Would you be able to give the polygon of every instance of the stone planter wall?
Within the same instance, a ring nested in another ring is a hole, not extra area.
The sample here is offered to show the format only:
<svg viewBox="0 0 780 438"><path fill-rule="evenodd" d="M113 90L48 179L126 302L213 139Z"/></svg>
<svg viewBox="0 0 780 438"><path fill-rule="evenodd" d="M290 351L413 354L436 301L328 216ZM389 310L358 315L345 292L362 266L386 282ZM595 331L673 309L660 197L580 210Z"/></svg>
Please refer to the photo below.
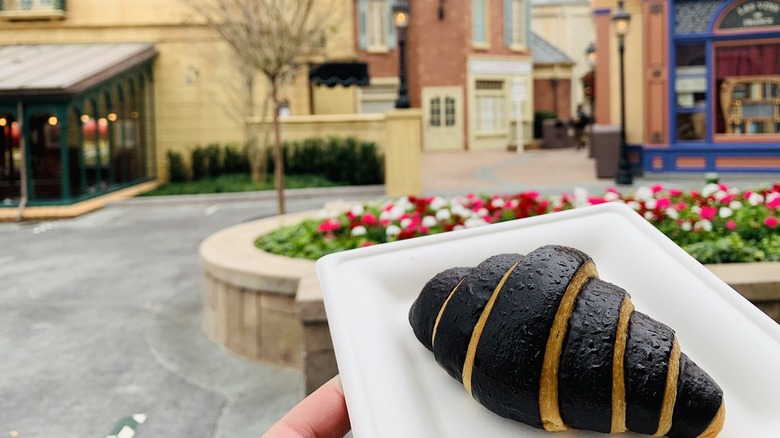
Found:
<svg viewBox="0 0 780 438"><path fill-rule="evenodd" d="M200 246L200 256L204 271L203 329L210 339L247 358L299 369L304 373L304 390L308 395L338 372L320 289L313 261L271 255L256 248L253 243L256 238L282 226L292 225L316 213L308 212L270 218L234 226L216 233L205 240ZM708 268L774 319L780 323L780 263L756 263L748 264L709 265Z"/></svg>
<svg viewBox="0 0 780 438"><path fill-rule="evenodd" d="M270 218L233 226L209 236L200 246L200 257L204 272L203 329L211 340L246 358L299 369L305 373L305 393L310 393L337 373L337 369L318 281L313 261L276 256L257 249L253 244L255 238L282 226L291 225L311 216L314 211Z"/></svg>

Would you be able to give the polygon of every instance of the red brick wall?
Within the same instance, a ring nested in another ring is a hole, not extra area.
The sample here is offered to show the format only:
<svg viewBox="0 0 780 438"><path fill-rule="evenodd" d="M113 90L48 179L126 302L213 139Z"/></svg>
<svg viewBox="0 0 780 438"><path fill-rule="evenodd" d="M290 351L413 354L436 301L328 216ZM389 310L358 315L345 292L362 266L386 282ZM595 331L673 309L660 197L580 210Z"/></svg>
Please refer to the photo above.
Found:
<svg viewBox="0 0 780 438"><path fill-rule="evenodd" d="M554 112L554 96L552 84L550 79L534 79L534 111L543 111ZM571 108L571 82L567 79L560 79L557 88L558 113L558 117L562 119L569 119L573 117L573 108Z"/></svg>

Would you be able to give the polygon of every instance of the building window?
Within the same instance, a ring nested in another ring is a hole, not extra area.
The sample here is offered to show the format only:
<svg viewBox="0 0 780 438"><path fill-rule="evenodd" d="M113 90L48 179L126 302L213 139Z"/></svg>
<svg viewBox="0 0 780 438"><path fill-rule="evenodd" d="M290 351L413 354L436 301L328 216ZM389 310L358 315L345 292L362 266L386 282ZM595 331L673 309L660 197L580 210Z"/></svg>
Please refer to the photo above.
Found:
<svg viewBox="0 0 780 438"><path fill-rule="evenodd" d="M387 27L388 23L387 14L387 0L367 0L367 28L368 50L387 49Z"/></svg>
<svg viewBox="0 0 780 438"><path fill-rule="evenodd" d="M716 90L720 91L715 97L715 111L716 133L755 136L780 133L780 44L748 44L715 47L713 62Z"/></svg>
<svg viewBox="0 0 780 438"><path fill-rule="evenodd" d="M511 32L512 38L511 45L524 47L526 44L526 27L525 2L524 0L512 0L511 22L512 34Z"/></svg>
<svg viewBox="0 0 780 438"><path fill-rule="evenodd" d="M472 0L472 43L476 46L489 46L489 41L488 37L489 31L489 0Z"/></svg>
<svg viewBox="0 0 780 438"><path fill-rule="evenodd" d="M489 133L506 131L506 100L504 90L504 81L494 81L482 80L475 83L475 108L476 132L481 133Z"/></svg>
<svg viewBox="0 0 780 438"><path fill-rule="evenodd" d="M677 113L677 140L682 141L698 141L705 140L707 131L707 119L705 115L707 96L707 72L705 50L705 44L701 42L680 44L676 45L675 70L675 86Z"/></svg>
<svg viewBox="0 0 780 438"><path fill-rule="evenodd" d="M441 126L441 98L437 97L430 99L430 125L435 127Z"/></svg>
<svg viewBox="0 0 780 438"><path fill-rule="evenodd" d="M448 97L445 100L445 126L455 126L455 99Z"/></svg>
<svg viewBox="0 0 780 438"><path fill-rule="evenodd" d="M398 96L398 78L372 78L372 83L366 87L359 88L360 113L367 114L383 114L388 111L394 109L396 100Z"/></svg>

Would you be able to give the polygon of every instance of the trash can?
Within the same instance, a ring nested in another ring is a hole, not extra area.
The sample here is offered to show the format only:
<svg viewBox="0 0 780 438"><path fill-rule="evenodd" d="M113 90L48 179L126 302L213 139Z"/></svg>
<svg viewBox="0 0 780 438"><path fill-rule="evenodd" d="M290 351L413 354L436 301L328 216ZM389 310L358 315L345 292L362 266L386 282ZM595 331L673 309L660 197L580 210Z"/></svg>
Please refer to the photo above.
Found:
<svg viewBox="0 0 780 438"><path fill-rule="evenodd" d="M595 158L596 172L597 178L613 178L616 176L619 158L620 148L620 135L621 131L619 125L591 125L591 141L593 157Z"/></svg>
<svg viewBox="0 0 780 438"><path fill-rule="evenodd" d="M567 148L575 146L575 139L569 132L569 122L558 119L547 119L542 122L542 148Z"/></svg>

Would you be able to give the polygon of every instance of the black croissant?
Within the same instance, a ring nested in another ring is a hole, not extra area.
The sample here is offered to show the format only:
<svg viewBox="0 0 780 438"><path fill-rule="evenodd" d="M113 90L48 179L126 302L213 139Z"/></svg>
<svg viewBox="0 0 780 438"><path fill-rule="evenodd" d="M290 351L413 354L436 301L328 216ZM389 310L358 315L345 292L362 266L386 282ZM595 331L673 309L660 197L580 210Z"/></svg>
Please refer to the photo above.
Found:
<svg viewBox="0 0 780 438"><path fill-rule="evenodd" d="M475 268L452 268L438 274L426 284L410 310L409 319L417 337L434 355L438 363L453 377L459 380L476 400L499 415L550 431L585 429L607 433L632 432L671 437L715 437L722 429L725 416L722 390L713 380L680 350L673 329L635 310L629 295L623 289L599 279L594 263L587 255L575 249L562 246L545 246L526 255L504 254L490 257Z"/></svg>

